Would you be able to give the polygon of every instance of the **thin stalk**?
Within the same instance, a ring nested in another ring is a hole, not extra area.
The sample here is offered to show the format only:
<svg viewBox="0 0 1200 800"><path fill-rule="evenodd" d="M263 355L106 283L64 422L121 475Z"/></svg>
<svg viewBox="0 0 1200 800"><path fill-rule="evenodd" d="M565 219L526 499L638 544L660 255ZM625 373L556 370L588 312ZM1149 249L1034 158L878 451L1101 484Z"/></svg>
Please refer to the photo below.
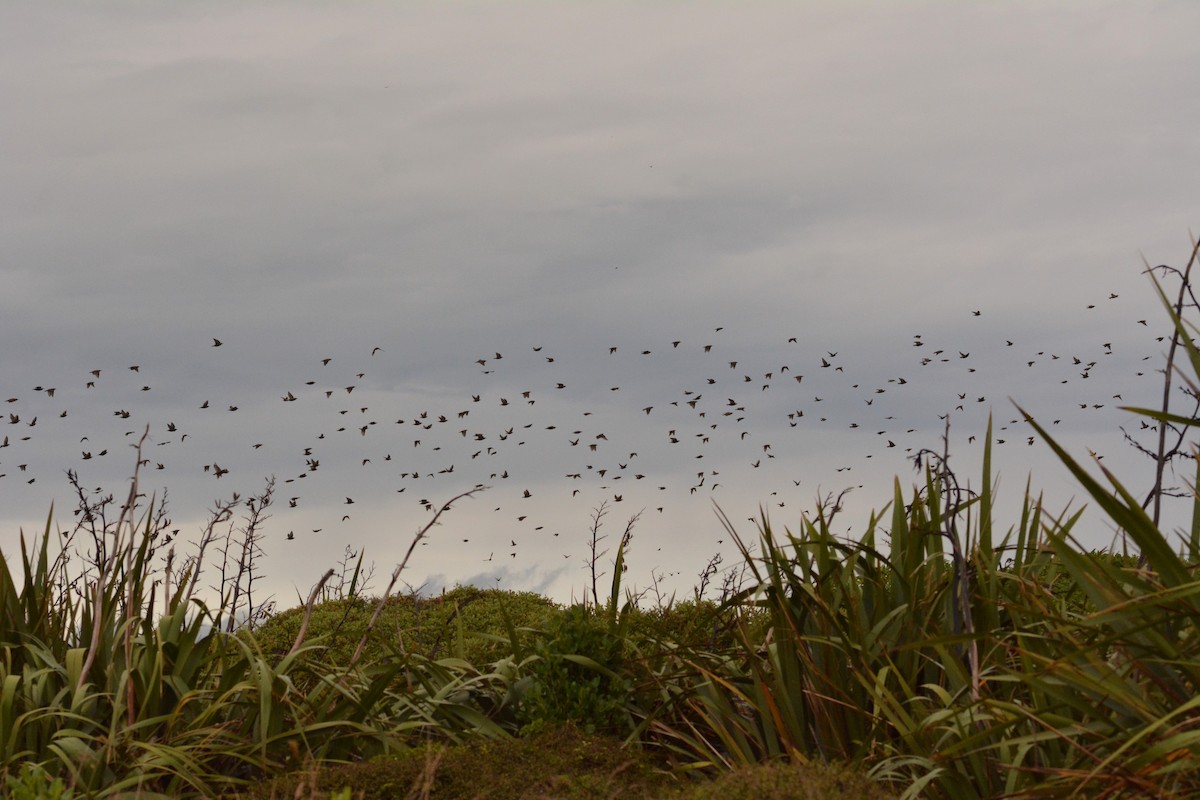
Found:
<svg viewBox="0 0 1200 800"><path fill-rule="evenodd" d="M302 623L292 646L288 652L287 656L294 654L301 646L306 636L310 624L312 612L316 597L321 591L325 584L335 573L334 568L329 568L324 575L313 588L306 603L305 612Z"/></svg>
<svg viewBox="0 0 1200 800"><path fill-rule="evenodd" d="M361 658L367 643L376 626L388 599L416 547L436 524L443 513L459 500L471 496L488 487L476 486L475 488L459 494L441 506L428 523L420 529L411 541L404 557L394 570L387 586L378 601L371 617L351 659L345 668L345 672L349 673L357 664Z"/></svg>
<svg viewBox="0 0 1200 800"><path fill-rule="evenodd" d="M1150 496L1153 500L1153 507L1151 517L1156 527L1159 523L1160 519L1167 448L1167 424L1160 420L1154 485ZM1166 366L1164 370L1164 383L1162 399L1162 414L1169 414L1175 355L1180 344L1181 331L1178 326L1173 326L1173 332L1168 350ZM1200 239L1197 239L1182 275L1178 296L1174 305L1175 317L1181 319L1184 302L1190 287L1190 273L1200 251Z"/></svg>

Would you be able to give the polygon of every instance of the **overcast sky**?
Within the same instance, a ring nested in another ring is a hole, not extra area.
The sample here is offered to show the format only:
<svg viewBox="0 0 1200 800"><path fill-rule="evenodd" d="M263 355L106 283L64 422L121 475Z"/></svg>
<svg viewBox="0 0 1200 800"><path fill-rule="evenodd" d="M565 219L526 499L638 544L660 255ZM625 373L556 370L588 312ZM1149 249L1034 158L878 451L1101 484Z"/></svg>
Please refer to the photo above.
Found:
<svg viewBox="0 0 1200 800"><path fill-rule="evenodd" d="M715 504L751 539L759 506L792 529L820 498L851 488L837 525L851 535L890 498L894 475L908 491L916 477L906 459L921 448L939 448L948 412L954 467L977 488L986 415L994 414L1002 498L1017 504L1028 476L1056 510L1079 494L1043 442L1030 442L1010 397L1044 422L1082 459L1093 448L1140 493L1150 487L1151 465L1121 440L1140 425L1117 405L1155 403L1167 325L1142 262L1183 267L1200 214L1196 197L1200 7L1193 3L808 3L742 4L53 4L13 3L0 7L0 392L8 447L0 448L0 520L6 554L20 529L39 531L52 501L65 528L73 501L64 470L77 470L84 486L119 492L133 468L132 442L150 426L142 488L166 491L181 544L195 537L213 500L278 482L265 540L264 584L287 606L351 545L377 564L376 589L434 506L480 483L492 487L447 513L404 577L429 592L459 581L580 597L592 510L607 502L609 544L638 511L628 583L687 589L714 552L737 561ZM1081 526L1091 546L1106 546L1113 531L1094 513Z"/></svg>

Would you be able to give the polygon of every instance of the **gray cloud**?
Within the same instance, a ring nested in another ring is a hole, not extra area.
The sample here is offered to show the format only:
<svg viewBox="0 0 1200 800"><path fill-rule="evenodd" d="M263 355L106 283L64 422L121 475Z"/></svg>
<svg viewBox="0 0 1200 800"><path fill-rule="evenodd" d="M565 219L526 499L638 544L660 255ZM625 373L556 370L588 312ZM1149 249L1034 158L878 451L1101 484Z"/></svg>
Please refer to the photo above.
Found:
<svg viewBox="0 0 1200 800"><path fill-rule="evenodd" d="M21 422L0 426L0 494L6 531L39 526L53 497L65 503L62 469L81 466L89 484L116 484L130 473L129 443L146 424L181 526L196 526L211 497L277 474L281 497L302 496L297 510L278 508L271 533L305 532L303 555L272 543L267 564L277 586L307 583L353 539L387 565L425 517L416 499L442 500L480 481L495 485L422 550L422 570L450 581L480 577L478 550L519 541L501 582L570 595L589 510L607 498L618 517L645 507L639 536L642 576L661 568L686 585L725 535L712 513L713 500L742 520L763 504L791 521L821 493L852 485L857 512L886 501L906 448L936 447L948 411L963 468L973 471L988 410L1005 427L996 458L1013 493L1028 470L1064 500L1074 490L1042 446L1029 447L1008 398L1051 420L1076 453L1092 446L1126 474L1144 476L1146 465L1120 440L1121 402L1153 402L1162 317L1140 265L1181 262L1194 218L1195 109L1185 99L1197 66L1189 38L1200 13L1185 3L1063 12L1040 5L848 7L810 4L753 7L677 6L240 6L12 7L0 12L0 99L8 113L0 135L1 393ZM305 446L321 452L322 471L302 479ZM200 467L215 461L232 469L219 484ZM422 411L448 422L413 426ZM819 366L831 351L845 372ZM357 494L350 521L338 504Z"/></svg>

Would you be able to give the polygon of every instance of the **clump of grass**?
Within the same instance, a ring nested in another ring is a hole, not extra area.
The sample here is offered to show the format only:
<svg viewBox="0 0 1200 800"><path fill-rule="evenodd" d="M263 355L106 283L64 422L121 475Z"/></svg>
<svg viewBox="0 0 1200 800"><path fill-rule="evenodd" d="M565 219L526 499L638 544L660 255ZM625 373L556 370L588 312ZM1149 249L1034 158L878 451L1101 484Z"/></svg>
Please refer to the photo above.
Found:
<svg viewBox="0 0 1200 800"><path fill-rule="evenodd" d="M4 796L10 800L75 800L76 794L68 788L62 778L51 778L43 768L33 762L26 762L15 775L7 775Z"/></svg>
<svg viewBox="0 0 1200 800"><path fill-rule="evenodd" d="M1104 487L1058 450L1096 501L1142 552L1142 567L1118 556L1085 552L1071 535L1080 515L1047 516L1039 501L1027 500L1021 522L993 546L990 494L947 500L946 483L930 470L925 487L906 504L897 485L887 546L878 547L881 515L874 515L860 541L844 541L831 535L828 515L820 513L797 533L776 534L766 518L760 522L757 549L738 538L756 579L739 601L769 614L773 625L767 642L746 635L735 652L680 651L678 669L662 682L663 705L647 719L647 733L686 764L737 771L755 763L780 759L850 763L883 783L905 787L904 797L1009 797L1048 792L1052 795L1182 797L1200 794L1200 706L1194 696L1200 684L1200 581L1196 577L1200 551L1189 544L1179 555L1118 481Z"/></svg>

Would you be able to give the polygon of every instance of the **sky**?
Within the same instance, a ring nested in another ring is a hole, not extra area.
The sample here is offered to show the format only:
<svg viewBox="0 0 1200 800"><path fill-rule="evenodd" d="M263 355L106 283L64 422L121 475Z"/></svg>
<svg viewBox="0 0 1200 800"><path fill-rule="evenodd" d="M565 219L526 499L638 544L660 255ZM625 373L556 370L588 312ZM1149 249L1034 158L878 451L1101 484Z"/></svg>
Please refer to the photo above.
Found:
<svg viewBox="0 0 1200 800"><path fill-rule="evenodd" d="M911 494L915 452L942 449L948 419L951 466L977 489L988 414L993 417L1000 498L1013 525L1027 480L1058 511L1085 502L1066 470L1020 418L1017 402L1084 462L1092 450L1138 494L1152 485L1152 465L1122 437L1152 442L1127 407L1160 403L1167 322L1145 266L1185 266L1200 213L1195 193L1200 111L1190 100L1200 66L1195 3L614 3L125 3L103 5L11 3L0 8L0 438L0 546L11 559L20 533L40 534L52 503L58 528L72 527L69 469L89 491L126 492L144 430L140 489L167 498L177 547L187 552L218 499L276 489L263 529L260 590L287 608L349 551L365 550L377 592L433 509L478 485L489 487L455 503L423 541L401 577L406 591L470 583L579 599L589 588L590 527L601 509L601 572L635 515L625 587L687 596L712 557L733 568L740 560L719 511L752 543L759 513L794 531L820 501L843 496L834 528L852 537L891 499L894 479ZM1092 510L1077 529L1087 546L1108 546L1115 532Z"/></svg>

